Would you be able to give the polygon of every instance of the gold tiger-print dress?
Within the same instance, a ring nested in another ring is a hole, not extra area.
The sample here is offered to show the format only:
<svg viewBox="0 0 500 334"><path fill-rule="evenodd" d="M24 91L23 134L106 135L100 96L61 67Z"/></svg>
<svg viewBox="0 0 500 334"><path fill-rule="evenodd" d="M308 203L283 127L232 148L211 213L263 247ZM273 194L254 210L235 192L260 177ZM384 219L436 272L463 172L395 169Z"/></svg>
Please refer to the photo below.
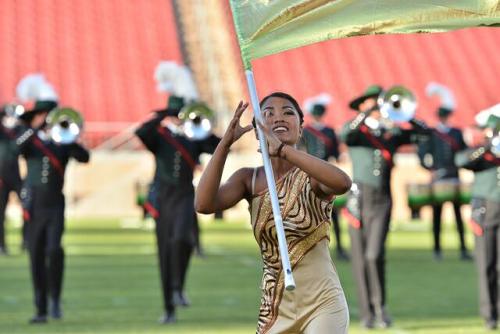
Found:
<svg viewBox="0 0 500 334"><path fill-rule="evenodd" d="M293 292L285 290L281 261L269 194L267 190L254 194L256 168L252 180L252 196L250 204L251 221L255 237L261 251L263 261L262 294L257 330L257 334L284 333L299 333L308 332L307 327L316 317L326 314L336 314L346 328L348 321L348 308L336 269L331 259L329 249L330 217L332 208L331 201L322 199L316 196L311 187L309 175L297 168L293 168L277 182L277 190L296 288ZM327 333L336 333L334 330Z"/></svg>

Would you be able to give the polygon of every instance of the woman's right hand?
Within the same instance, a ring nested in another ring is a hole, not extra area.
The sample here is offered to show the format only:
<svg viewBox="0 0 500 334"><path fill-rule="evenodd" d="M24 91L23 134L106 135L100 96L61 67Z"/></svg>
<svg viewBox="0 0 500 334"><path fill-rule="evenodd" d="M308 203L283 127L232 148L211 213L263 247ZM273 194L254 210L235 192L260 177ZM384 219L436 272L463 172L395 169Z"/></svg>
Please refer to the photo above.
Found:
<svg viewBox="0 0 500 334"><path fill-rule="evenodd" d="M245 127L241 127L240 120L241 116L248 106L248 102L244 103L241 100L235 111L233 118L230 123L222 139L223 143L229 148L240 138L246 133L252 130L254 128L251 124Z"/></svg>

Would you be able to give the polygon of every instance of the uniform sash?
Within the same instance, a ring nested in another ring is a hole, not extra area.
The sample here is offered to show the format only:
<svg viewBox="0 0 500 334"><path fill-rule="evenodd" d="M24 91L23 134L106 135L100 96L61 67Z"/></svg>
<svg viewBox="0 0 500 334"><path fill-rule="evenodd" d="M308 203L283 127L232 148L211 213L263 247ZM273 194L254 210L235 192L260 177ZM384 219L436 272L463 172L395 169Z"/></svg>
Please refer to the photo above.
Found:
<svg viewBox="0 0 500 334"><path fill-rule="evenodd" d="M309 126L308 125L305 129L309 131L323 142L328 148L328 150L331 150L333 146L333 141L327 136L323 133L321 131Z"/></svg>
<svg viewBox="0 0 500 334"><path fill-rule="evenodd" d="M363 125L360 126L360 130L372 144L375 147L381 151L383 157L386 161L391 167L393 166L392 155L388 149L384 146L384 144L371 134L367 126L363 124Z"/></svg>
<svg viewBox="0 0 500 334"><path fill-rule="evenodd" d="M196 167L196 163L184 146L176 140L175 139L166 129L160 126L156 129L158 129L159 134L163 136L166 141L177 149L180 153L183 158L192 170L194 171Z"/></svg>
<svg viewBox="0 0 500 334"><path fill-rule="evenodd" d="M48 157L50 162L54 168L59 174L63 179L64 177L64 167L54 153L47 147L46 147L40 139L34 136L33 141L34 145L46 156Z"/></svg>

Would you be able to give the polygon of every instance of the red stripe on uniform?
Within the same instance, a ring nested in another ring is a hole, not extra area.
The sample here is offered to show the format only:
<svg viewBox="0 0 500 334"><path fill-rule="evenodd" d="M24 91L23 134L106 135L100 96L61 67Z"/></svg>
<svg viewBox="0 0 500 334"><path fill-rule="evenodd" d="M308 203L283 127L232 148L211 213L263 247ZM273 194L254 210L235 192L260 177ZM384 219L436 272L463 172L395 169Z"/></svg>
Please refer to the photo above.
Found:
<svg viewBox="0 0 500 334"><path fill-rule="evenodd" d="M471 229L476 236L482 236L483 234L483 229L474 219L470 219L469 221L469 225Z"/></svg>
<svg viewBox="0 0 500 334"><path fill-rule="evenodd" d="M144 205L145 210L155 219L157 219L159 217L159 213L158 210L156 210L150 202L145 202Z"/></svg>
<svg viewBox="0 0 500 334"><path fill-rule="evenodd" d="M372 144L373 145L382 152L382 155L389 165L390 166L394 165L393 164L392 160L392 156L389 150L374 136L370 133L368 127L364 124L360 126L360 130Z"/></svg>
<svg viewBox="0 0 500 334"><path fill-rule="evenodd" d="M343 208L342 211L342 212L346 217L348 222L352 227L356 229L360 229L361 228L361 224L360 220L355 217L355 216L351 214L347 208Z"/></svg>
<svg viewBox="0 0 500 334"><path fill-rule="evenodd" d="M194 171L196 167L196 163L191 156L184 146L174 139L166 129L160 126L158 127L158 131L165 139L165 140L175 147L180 153L183 158L187 163L193 171Z"/></svg>

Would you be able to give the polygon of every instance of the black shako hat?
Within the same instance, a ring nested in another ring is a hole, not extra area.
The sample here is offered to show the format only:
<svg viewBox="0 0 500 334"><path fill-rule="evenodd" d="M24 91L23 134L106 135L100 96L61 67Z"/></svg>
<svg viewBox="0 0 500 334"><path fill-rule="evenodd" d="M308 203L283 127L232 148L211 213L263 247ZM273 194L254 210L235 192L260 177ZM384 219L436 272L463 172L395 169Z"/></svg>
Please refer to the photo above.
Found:
<svg viewBox="0 0 500 334"><path fill-rule="evenodd" d="M438 110L438 116L441 117L446 117L452 114L453 110L449 108L443 107L439 107Z"/></svg>
<svg viewBox="0 0 500 334"><path fill-rule="evenodd" d="M25 111L22 115L19 116L20 119L26 122L30 122L31 120L36 114L44 112L49 112L58 106L58 102L54 100L38 100L37 102L36 100L34 107L30 110Z"/></svg>
<svg viewBox="0 0 500 334"><path fill-rule="evenodd" d="M156 112L166 112L168 116L178 116L178 115L180 111L185 105L185 101L183 97L178 96L174 95L170 95L168 99L167 106L165 109L156 110Z"/></svg>
<svg viewBox="0 0 500 334"><path fill-rule="evenodd" d="M379 85L370 85L365 91L363 95L358 97L354 99L349 103L349 107L354 110L359 111L359 107L365 100L373 98L378 98L379 95L383 92L383 88Z"/></svg>

